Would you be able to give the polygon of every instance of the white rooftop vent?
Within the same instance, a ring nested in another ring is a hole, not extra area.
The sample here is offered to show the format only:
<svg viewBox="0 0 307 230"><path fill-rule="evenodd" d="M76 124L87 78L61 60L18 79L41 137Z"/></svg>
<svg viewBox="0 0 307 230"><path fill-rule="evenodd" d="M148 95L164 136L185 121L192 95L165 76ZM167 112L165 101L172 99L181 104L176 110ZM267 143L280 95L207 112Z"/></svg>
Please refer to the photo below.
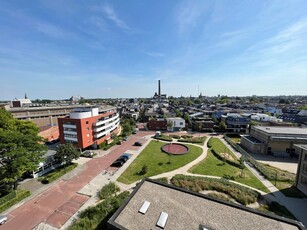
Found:
<svg viewBox="0 0 307 230"><path fill-rule="evenodd" d="M161 213L156 225L159 227L161 227L163 230L165 226L168 218L168 214L164 212L161 212Z"/></svg>
<svg viewBox="0 0 307 230"><path fill-rule="evenodd" d="M147 211L150 205L150 202L146 201L145 200L142 206L139 210L140 213L145 214Z"/></svg>

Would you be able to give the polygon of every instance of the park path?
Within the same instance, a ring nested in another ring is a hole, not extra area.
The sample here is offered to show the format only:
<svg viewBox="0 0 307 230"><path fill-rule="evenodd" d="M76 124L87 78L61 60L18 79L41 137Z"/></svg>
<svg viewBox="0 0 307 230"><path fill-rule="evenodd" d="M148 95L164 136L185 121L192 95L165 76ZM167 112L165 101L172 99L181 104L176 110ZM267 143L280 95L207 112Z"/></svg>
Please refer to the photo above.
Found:
<svg viewBox="0 0 307 230"><path fill-rule="evenodd" d="M279 203L284 206L301 222L306 226L307 226L307 199L305 198L306 199L293 198L287 197L268 180L264 177L261 174L258 170L251 165L246 163L244 164L270 191L270 194L274 195ZM235 154L238 159L242 156L240 152L237 151L231 146L228 143L224 138L220 138L223 143Z"/></svg>

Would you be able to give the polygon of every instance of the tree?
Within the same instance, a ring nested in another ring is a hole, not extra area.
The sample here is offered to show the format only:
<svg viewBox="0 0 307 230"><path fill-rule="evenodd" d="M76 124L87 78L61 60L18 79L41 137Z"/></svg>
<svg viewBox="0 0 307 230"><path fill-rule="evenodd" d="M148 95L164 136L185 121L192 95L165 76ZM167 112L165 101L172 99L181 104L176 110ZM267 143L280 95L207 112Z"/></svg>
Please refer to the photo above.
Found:
<svg viewBox="0 0 307 230"><path fill-rule="evenodd" d="M173 123L170 119L167 123L167 125L168 131L172 131L173 125Z"/></svg>
<svg viewBox="0 0 307 230"><path fill-rule="evenodd" d="M3 109L0 109L0 182L1 188L6 188L0 191L0 195L9 192L12 188L17 189L18 184L17 182L19 178L21 178L24 173L30 171L36 170L40 161L41 163L41 158L45 151L45 146L41 144L43 140L38 134L39 130L37 126L33 123L29 121L23 121L15 119L13 117L10 113Z"/></svg>
<svg viewBox="0 0 307 230"><path fill-rule="evenodd" d="M219 129L224 130L228 127L227 126L225 122L223 121L222 120L219 124Z"/></svg>
<svg viewBox="0 0 307 230"><path fill-rule="evenodd" d="M188 113L185 113L184 118L187 123L190 123L190 117Z"/></svg>
<svg viewBox="0 0 307 230"><path fill-rule="evenodd" d="M80 153L73 144L69 143L65 143L67 144L60 145L57 149L56 153L54 156L55 160L59 162L65 162L65 164L69 164L73 161L71 160L77 159L80 157Z"/></svg>

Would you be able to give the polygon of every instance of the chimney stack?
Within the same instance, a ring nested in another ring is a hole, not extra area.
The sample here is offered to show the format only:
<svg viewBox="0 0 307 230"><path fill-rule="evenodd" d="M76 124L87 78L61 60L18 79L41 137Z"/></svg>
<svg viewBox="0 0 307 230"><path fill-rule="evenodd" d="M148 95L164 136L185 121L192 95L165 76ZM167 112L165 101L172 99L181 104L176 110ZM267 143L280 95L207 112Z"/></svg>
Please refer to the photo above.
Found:
<svg viewBox="0 0 307 230"><path fill-rule="evenodd" d="M158 82L158 95L160 99L161 94L160 81L159 79Z"/></svg>

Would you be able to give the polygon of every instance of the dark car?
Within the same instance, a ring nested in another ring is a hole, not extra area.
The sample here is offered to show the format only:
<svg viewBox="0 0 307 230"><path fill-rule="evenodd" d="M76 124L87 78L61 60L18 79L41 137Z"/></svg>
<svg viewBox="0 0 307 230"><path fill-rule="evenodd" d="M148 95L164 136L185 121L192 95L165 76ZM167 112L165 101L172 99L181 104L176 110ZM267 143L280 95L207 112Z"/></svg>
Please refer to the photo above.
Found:
<svg viewBox="0 0 307 230"><path fill-rule="evenodd" d="M135 142L134 145L137 146L142 146L142 143L140 142Z"/></svg>
<svg viewBox="0 0 307 230"><path fill-rule="evenodd" d="M116 161L120 160L124 162L125 162L129 159L125 156L123 156L119 157Z"/></svg>
<svg viewBox="0 0 307 230"><path fill-rule="evenodd" d="M125 162L122 160L118 160L114 161L111 165L113 167L121 167Z"/></svg>

